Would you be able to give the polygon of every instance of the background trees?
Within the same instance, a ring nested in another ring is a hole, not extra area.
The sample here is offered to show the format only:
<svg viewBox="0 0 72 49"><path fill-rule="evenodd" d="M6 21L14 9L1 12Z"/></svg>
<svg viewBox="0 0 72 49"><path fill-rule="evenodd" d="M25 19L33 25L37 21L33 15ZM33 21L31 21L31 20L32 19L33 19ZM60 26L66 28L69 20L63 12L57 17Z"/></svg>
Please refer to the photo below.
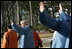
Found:
<svg viewBox="0 0 72 49"><path fill-rule="evenodd" d="M40 28L44 26L40 24L39 19L38 13L39 15L38 10L39 12L39 5L40 1L1 1L1 27L3 31L3 32L7 29L5 29L8 24L10 24L10 19L14 20L18 25L20 21L24 19L26 19L27 20L29 25L31 25L31 21L32 22L32 26L33 25L40 29ZM59 7L58 6L60 2L62 3L66 13L69 15L70 15L71 11L71 1L43 1L45 5L46 8L49 12L54 18L58 18L59 14L58 11ZM47 27L43 28L45 29ZM31 10L30 8L31 6ZM46 30L47 30L48 29L46 29Z"/></svg>

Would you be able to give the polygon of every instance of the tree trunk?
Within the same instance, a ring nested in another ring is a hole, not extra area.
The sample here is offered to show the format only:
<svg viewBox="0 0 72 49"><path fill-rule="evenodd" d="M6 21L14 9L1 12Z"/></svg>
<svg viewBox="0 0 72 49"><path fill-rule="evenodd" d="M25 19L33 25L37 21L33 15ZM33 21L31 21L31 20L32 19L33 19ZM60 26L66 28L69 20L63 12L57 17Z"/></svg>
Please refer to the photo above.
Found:
<svg viewBox="0 0 72 49"><path fill-rule="evenodd" d="M19 24L19 8L18 1L16 1L17 9L17 24Z"/></svg>
<svg viewBox="0 0 72 49"><path fill-rule="evenodd" d="M31 27L32 25L32 10L31 5L31 1L29 1L30 6L30 10L31 22Z"/></svg>

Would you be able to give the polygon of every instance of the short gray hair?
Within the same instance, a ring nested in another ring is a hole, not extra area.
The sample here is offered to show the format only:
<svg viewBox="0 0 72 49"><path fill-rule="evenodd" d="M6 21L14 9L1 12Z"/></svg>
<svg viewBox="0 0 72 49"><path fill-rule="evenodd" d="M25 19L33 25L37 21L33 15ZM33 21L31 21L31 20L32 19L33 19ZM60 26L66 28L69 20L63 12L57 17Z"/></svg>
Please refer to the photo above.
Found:
<svg viewBox="0 0 72 49"><path fill-rule="evenodd" d="M20 25L23 21L25 24L28 24L26 20L22 20L21 22L20 20Z"/></svg>

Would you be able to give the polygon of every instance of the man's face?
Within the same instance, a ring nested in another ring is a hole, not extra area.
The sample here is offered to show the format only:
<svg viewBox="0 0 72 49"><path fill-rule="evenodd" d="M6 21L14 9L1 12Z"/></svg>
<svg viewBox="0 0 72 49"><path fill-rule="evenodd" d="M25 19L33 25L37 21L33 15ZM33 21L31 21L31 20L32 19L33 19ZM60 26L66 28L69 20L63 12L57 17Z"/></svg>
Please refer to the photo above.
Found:
<svg viewBox="0 0 72 49"><path fill-rule="evenodd" d="M25 27L26 24L23 22L21 22L21 27Z"/></svg>

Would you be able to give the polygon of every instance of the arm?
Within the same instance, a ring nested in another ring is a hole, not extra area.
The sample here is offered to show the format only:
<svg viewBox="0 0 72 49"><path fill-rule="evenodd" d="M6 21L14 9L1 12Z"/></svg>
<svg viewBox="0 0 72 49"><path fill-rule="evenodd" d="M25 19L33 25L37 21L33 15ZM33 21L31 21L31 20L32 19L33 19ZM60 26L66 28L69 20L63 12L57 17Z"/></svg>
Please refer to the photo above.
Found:
<svg viewBox="0 0 72 49"><path fill-rule="evenodd" d="M62 12L60 14L60 18L64 21L66 22L71 19L70 16L68 16L62 9Z"/></svg>
<svg viewBox="0 0 72 49"><path fill-rule="evenodd" d="M62 22L63 21L70 26L69 24L71 23L71 16L68 16L63 10L62 4L60 2L59 6L60 10L59 8L60 18L61 20L62 18Z"/></svg>
<svg viewBox="0 0 72 49"><path fill-rule="evenodd" d="M7 41L8 37L7 34L4 34L3 45L2 43L2 48L8 48L8 39Z"/></svg>
<svg viewBox="0 0 72 49"><path fill-rule="evenodd" d="M41 23L49 28L50 28L57 31L60 30L60 21L56 20L57 19L52 18L46 10L45 9L42 13L40 12L39 14L39 18Z"/></svg>
<svg viewBox="0 0 72 49"><path fill-rule="evenodd" d="M62 22L63 20L66 26L67 24L67 26L70 30L71 26L71 16L69 16L62 10L61 14L60 12L60 17L62 20Z"/></svg>
<svg viewBox="0 0 72 49"><path fill-rule="evenodd" d="M14 23L12 26L13 30L15 30L17 33L22 34L26 34L27 30L24 28L22 28L18 26Z"/></svg>

